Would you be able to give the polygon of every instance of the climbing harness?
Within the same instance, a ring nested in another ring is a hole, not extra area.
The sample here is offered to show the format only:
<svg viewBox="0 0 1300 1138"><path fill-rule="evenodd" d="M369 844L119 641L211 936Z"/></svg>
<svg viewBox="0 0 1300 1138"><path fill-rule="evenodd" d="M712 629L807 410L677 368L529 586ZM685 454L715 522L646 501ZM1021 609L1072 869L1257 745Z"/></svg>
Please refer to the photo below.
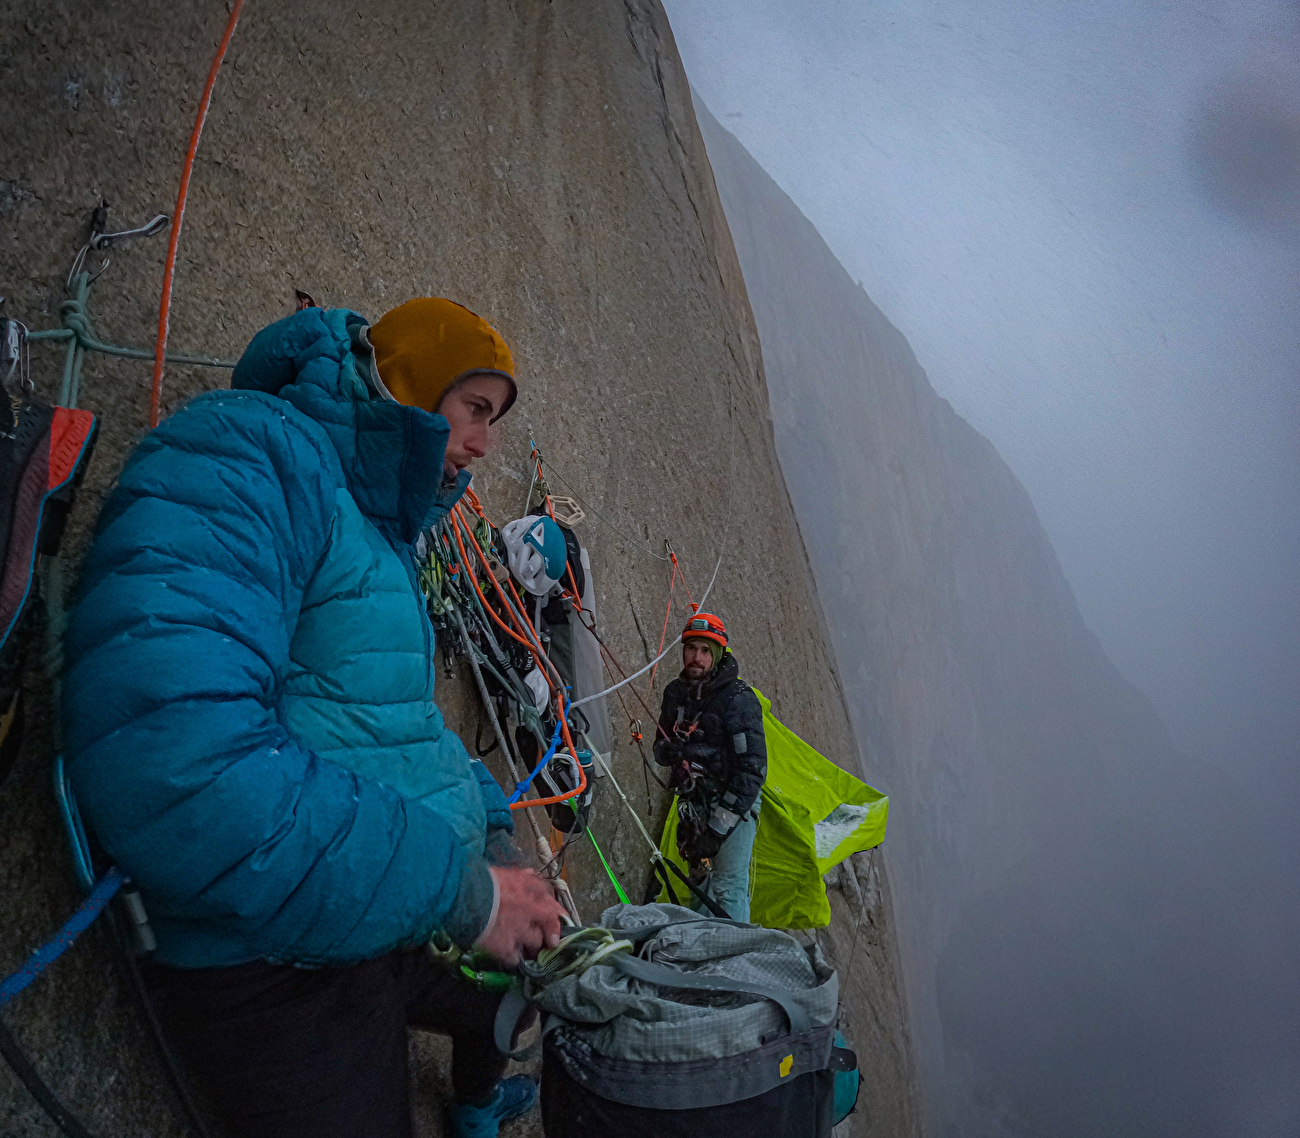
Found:
<svg viewBox="0 0 1300 1138"><path fill-rule="evenodd" d="M821 755L772 715L771 703L758 689L752 689L761 706L768 761L767 777L761 791L761 821L754 844L750 920L765 927L812 928L827 926L832 917L823 876L854 854L880 846L885 836L889 806L888 798ZM677 844L678 812L670 810L658 848L666 863L683 868ZM670 889L659 893L659 900L672 900Z"/></svg>

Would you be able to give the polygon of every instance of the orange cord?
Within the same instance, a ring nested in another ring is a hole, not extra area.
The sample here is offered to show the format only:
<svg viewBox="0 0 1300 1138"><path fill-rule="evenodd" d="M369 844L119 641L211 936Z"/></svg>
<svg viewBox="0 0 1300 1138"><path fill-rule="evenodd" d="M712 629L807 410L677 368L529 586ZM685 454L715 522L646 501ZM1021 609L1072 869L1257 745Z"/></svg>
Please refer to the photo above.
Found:
<svg viewBox="0 0 1300 1138"><path fill-rule="evenodd" d="M461 519L453 512L453 525L452 530L461 553L462 565L485 609L496 624L512 638L527 648L537 661L537 654L530 640L519 635L506 625L491 607L478 584L475 574L469 570L468 556L460 534ZM511 611L504 595L494 577L489 573L508 612ZM471 532L470 539L475 541ZM548 677L548 687L550 682Z"/></svg>
<svg viewBox="0 0 1300 1138"><path fill-rule="evenodd" d="M163 280L150 403L150 428L156 427L159 421L162 381L168 332L173 279L180 233L194 161L218 74L235 30L244 0L235 0L226 28L211 66L196 117L183 167L176 207L173 215Z"/></svg>
<svg viewBox="0 0 1300 1138"><path fill-rule="evenodd" d="M458 507L452 510L453 530L466 572L485 609L500 627L529 650L552 691L556 694L562 737L578 768L579 784L575 790L555 796L519 801L510 805L513 810L564 802L583 793L587 787L586 773L577 757L578 753L570 734L565 713L563 692L557 690L531 640L520 636L503 623L488 603L477 581L476 574L470 571L468 555L460 534L462 526L486 569L488 562L471 529L461 516ZM495 576L488 572L513 622L519 622ZM471 501L481 512L476 495Z"/></svg>
<svg viewBox="0 0 1300 1138"><path fill-rule="evenodd" d="M661 632L661 639L656 653L656 657L662 656L666 633L672 610L673 595L678 574L678 568L675 556L669 549L672 563L672 571L667 606L663 626ZM652 695L659 662L657 658L649 677L648 689Z"/></svg>
<svg viewBox="0 0 1300 1138"><path fill-rule="evenodd" d="M669 546L669 557L674 568L674 570L680 573L691 607L693 613L699 612L699 604L694 601L687 581L684 572L680 570L675 554Z"/></svg>

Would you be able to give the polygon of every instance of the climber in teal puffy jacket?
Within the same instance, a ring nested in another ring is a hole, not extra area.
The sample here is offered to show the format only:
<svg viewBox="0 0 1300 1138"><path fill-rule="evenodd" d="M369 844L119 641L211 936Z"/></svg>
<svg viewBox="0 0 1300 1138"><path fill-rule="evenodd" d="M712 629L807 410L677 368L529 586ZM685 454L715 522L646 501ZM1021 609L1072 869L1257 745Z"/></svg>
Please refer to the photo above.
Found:
<svg viewBox="0 0 1300 1138"><path fill-rule="evenodd" d="M469 484L468 464L484 453L487 425L507 411L517 395L509 348L488 324L453 302L423 298L398 307L371 328L355 312L307 308L259 333L235 368L233 390L202 395L147 436L127 463L102 512L68 632L64 712L69 773L83 812L106 852L138 882L158 940L151 982L175 1034L237 1134L408 1134L405 1082L406 1024L452 1033L456 1060L452 1133L487 1134L480 1123L518 1114L532 1090L498 1082L506 1061L489 1041L496 1002L432 970L418 947L439 930L511 963L558 938L560 907L541 880L516 865L510 812L498 784L445 725L434 699L434 638L416 582L412 543L444 517ZM339 1086L356 1084L356 1063L373 1068L350 1107Z"/></svg>

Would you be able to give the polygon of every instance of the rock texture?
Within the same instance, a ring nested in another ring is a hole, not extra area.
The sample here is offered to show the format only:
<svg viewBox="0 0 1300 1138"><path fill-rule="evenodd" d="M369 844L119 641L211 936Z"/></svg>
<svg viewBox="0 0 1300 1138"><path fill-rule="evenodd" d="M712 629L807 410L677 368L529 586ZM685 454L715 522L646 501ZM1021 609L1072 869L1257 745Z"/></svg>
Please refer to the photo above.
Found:
<svg viewBox="0 0 1300 1138"><path fill-rule="evenodd" d="M1118 674L1087 627L1026 492L993 447L935 394L906 341L845 272L810 223L735 139L696 105L762 339L778 451L827 615L868 780L891 794L890 837L882 851L893 885L927 1134L946 1135L1245 1134L1263 1109L1238 1096L1230 1056L1249 1054L1243 1041L1283 1038L1279 1010L1235 1007L1232 974L1285 975L1288 963L1249 943L1249 894L1215 852L1226 818L1249 814L1219 776L1176 752L1147 699ZM1237 830L1231 840L1252 844L1251 865L1270 860L1251 833Z"/></svg>
<svg viewBox="0 0 1300 1138"><path fill-rule="evenodd" d="M769 694L783 720L830 755L852 766L857 755L790 503L776 465L759 347L742 280L666 19L655 0L380 4L266 5L250 0L221 76L198 158L180 247L170 346L233 358L258 328L292 310L294 287L374 317L412 295L449 294L492 320L514 347L523 393L477 483L492 514L505 521L524 505L529 435L609 525L590 515L579 531L592 553L604 633L629 671L649 658L663 623L668 581L662 543L670 538L697 598L722 560L710 606L725 614L747 677ZM194 109L227 13L224 5L8 0L0 8L0 286L11 312L35 328L56 326L68 266L101 194L123 227L171 209ZM92 933L5 1014L49 1080L98 1134L161 1137L178 1133L155 1063L120 990L103 943ZM0 883L7 915L0 932L0 973L16 965L76 901L46 778L53 729L41 679L34 675L36 721L21 763L0 791ZM860 949L878 994L850 984L847 1015L863 1032L869 1110L845 1127L849 1133L910 1134L907 1052L888 930L888 899L877 870L844 888L875 923ZM90 357L80 403L102 416L103 434L64 549L74 565L117 468L146 428L149 364ZM116 343L152 345L165 239L122 248L92 291L91 312L102 337ZM605 785L599 786L593 828L630 891L643 889L646 862L636 832ZM7 1071L0 1068L0 1134L19 1138L53 1131ZM438 1134L435 1105L445 1055L434 1042L413 1043L421 1134ZM614 899L589 849L577 849L569 873L586 916ZM164 410L228 381L225 373L172 366L165 377ZM647 807L625 716L612 702L616 770L641 810ZM439 691L467 735L476 726L463 675ZM32 358L43 391L55 390L59 358L41 346Z"/></svg>

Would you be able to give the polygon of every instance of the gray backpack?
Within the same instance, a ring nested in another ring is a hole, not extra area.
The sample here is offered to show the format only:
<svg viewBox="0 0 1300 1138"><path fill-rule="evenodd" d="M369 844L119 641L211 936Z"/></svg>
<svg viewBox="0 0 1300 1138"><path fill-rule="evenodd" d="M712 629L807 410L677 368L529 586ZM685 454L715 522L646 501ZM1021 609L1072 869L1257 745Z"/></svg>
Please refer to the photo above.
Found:
<svg viewBox="0 0 1300 1138"><path fill-rule="evenodd" d="M700 915L674 904L617 905L601 915L606 937L577 938L576 954L561 954L525 968L524 995L543 1011L543 1124L548 1138L591 1137L593 1124L623 1138L669 1133L685 1138L696 1132L716 1138L718 1124L761 1124L768 1134L824 1138L836 1120L836 1078L840 1077L840 1100L857 1093L856 1059L836 1033L838 978L815 946L806 948L784 932Z"/></svg>

